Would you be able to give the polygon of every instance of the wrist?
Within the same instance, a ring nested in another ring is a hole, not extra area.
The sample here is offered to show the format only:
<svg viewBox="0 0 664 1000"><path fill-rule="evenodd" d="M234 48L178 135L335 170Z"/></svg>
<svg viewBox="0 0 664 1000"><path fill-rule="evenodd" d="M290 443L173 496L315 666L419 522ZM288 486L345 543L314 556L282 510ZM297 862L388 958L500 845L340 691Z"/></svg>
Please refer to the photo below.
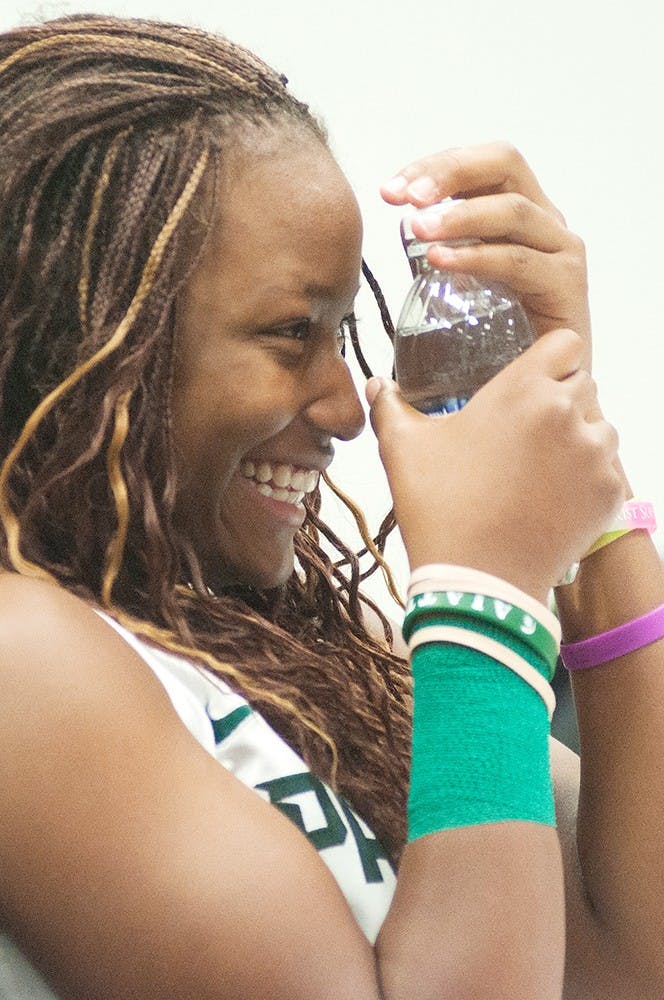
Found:
<svg viewBox="0 0 664 1000"><path fill-rule="evenodd" d="M409 803L409 840L445 829L507 821L527 821L555 826L548 748L549 723L545 703L523 679L479 651L436 642L413 650L412 663L415 685L412 770Z"/></svg>
<svg viewBox="0 0 664 1000"><path fill-rule="evenodd" d="M600 549L581 561L578 577L573 584L557 589L555 594L556 606L565 642L573 642L605 631L639 616L664 601L664 567L650 536L645 531L630 531L611 544Z"/></svg>
<svg viewBox="0 0 664 1000"><path fill-rule="evenodd" d="M430 545L420 548L407 548L411 573L426 565L437 564L471 567L477 571L502 580L528 595L543 606L548 604L550 586L547 580L543 579L537 560L513 556L512 551L517 552L516 545L511 547L506 544L503 537L500 552L494 551L496 539L478 535L467 544L441 546L438 552Z"/></svg>

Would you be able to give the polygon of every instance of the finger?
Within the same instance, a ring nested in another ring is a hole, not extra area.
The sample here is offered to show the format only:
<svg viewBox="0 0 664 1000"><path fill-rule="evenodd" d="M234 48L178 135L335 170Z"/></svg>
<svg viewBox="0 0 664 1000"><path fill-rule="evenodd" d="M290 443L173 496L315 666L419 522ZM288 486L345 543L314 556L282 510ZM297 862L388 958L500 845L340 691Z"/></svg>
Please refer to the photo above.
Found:
<svg viewBox="0 0 664 1000"><path fill-rule="evenodd" d="M624 481L620 473L619 456L619 436L614 426L604 419L600 419L596 421L587 421L584 428L584 437L587 447L584 468L589 474L593 467L598 471L602 469L607 487L602 492L601 500L606 504L606 515L610 518L620 506L624 498Z"/></svg>
<svg viewBox="0 0 664 1000"><path fill-rule="evenodd" d="M571 379L581 367L585 345L583 340L575 331L560 327L544 334L509 365L516 374L520 370L527 372L536 371L559 382Z"/></svg>
<svg viewBox="0 0 664 1000"><path fill-rule="evenodd" d="M583 369L579 368L568 375L565 379L561 379L565 384L571 396L580 403L585 401L590 402L597 399L597 389L595 381L589 373Z"/></svg>
<svg viewBox="0 0 664 1000"><path fill-rule="evenodd" d="M400 420L398 387L392 380L382 377L374 376L367 381L365 389L366 398L370 405L370 422L377 439L381 459L389 476L392 466L392 457L390 453L390 442L394 442Z"/></svg>
<svg viewBox="0 0 664 1000"><path fill-rule="evenodd" d="M598 446L603 452L609 462L614 463L618 457L620 445L619 435L615 427L603 418L593 422L588 432L593 435Z"/></svg>
<svg viewBox="0 0 664 1000"><path fill-rule="evenodd" d="M570 285L572 278L583 281L583 262L575 261L571 253L545 251L521 244L507 243L478 243L462 246L432 245L427 252L428 259L434 267L459 273L468 273L488 279L493 278L510 286L515 292L527 295L533 308L537 308L537 296L542 298L542 312L547 313L549 301L559 298L559 290ZM561 323L566 317L560 316Z"/></svg>
<svg viewBox="0 0 664 1000"><path fill-rule="evenodd" d="M597 391L597 386L591 375L585 369L580 368L562 381L571 398L588 423L606 423L605 419L600 406Z"/></svg>
<svg viewBox="0 0 664 1000"><path fill-rule="evenodd" d="M555 213L560 221L563 217L544 193L531 169L519 151L507 143L498 142L487 144L453 148L416 160L401 169L380 187L383 197L392 204L412 203L417 206L429 205L448 196L475 195L493 192L517 192L546 210Z"/></svg>
<svg viewBox="0 0 664 1000"><path fill-rule="evenodd" d="M399 436L419 421L428 419L408 404L403 398L396 382L384 377L373 376L366 384L365 393L370 406L370 421L379 443L381 454L385 462L386 454L394 450L398 453L400 446L398 442Z"/></svg>
<svg viewBox="0 0 664 1000"><path fill-rule="evenodd" d="M486 242L499 242L523 245L548 253L558 252L566 248L573 237L557 218L519 193L510 192L506 194L483 196L446 203L446 209L438 214L432 207L419 214L413 215L411 220L414 235L426 240L456 240L468 238L479 239Z"/></svg>

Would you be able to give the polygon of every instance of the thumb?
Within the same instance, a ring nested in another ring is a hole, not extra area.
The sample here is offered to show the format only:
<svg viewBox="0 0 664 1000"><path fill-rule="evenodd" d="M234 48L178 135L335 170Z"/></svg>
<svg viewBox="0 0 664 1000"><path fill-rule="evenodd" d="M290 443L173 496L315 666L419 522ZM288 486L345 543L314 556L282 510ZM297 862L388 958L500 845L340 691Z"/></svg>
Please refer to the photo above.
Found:
<svg viewBox="0 0 664 1000"><path fill-rule="evenodd" d="M384 376L373 376L367 381L365 389L366 397L370 405L370 421L375 434L378 439L380 449L384 462L388 457L387 453L399 448L398 442L413 429L413 423L417 424L421 420L428 419L410 406L403 398L396 382Z"/></svg>
<svg viewBox="0 0 664 1000"><path fill-rule="evenodd" d="M388 422L392 429L399 410L407 405L401 399L398 385L392 380L383 376L372 376L366 383L365 391L366 397L371 407L370 416L371 423L376 436L380 439L381 433L385 432Z"/></svg>
<svg viewBox="0 0 664 1000"><path fill-rule="evenodd" d="M365 394L368 402L372 408L379 393L386 391L389 392L391 386L396 389L396 384L390 379L380 376L372 376L367 381L365 387Z"/></svg>

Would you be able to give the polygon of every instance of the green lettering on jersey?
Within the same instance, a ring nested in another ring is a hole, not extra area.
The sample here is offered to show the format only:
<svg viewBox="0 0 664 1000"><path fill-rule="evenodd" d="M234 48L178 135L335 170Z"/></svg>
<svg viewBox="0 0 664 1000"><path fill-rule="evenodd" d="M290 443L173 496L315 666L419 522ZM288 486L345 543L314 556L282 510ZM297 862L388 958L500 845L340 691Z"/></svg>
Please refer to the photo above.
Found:
<svg viewBox="0 0 664 1000"><path fill-rule="evenodd" d="M308 838L317 850L343 844L347 835L347 830L322 782L309 772L298 773L259 783L255 788L267 791L271 802L285 814ZM282 800L311 791L316 796L326 821L326 826L311 830L306 829L301 809L297 804Z"/></svg>
<svg viewBox="0 0 664 1000"><path fill-rule="evenodd" d="M355 815L348 804L340 799L340 803L349 825L357 846L365 877L368 883L383 882L383 876L377 862L380 857L391 864L385 850L379 840L373 837L368 837L364 832Z"/></svg>
<svg viewBox="0 0 664 1000"><path fill-rule="evenodd" d="M212 725L215 741L217 745L229 736L243 720L252 714L252 710L249 705L242 705L221 718L217 719L211 717L208 710L208 715Z"/></svg>
<svg viewBox="0 0 664 1000"><path fill-rule="evenodd" d="M345 842L348 831L325 785L309 771L262 782L255 787L268 793L270 801L305 834L317 850L340 845ZM391 866L389 858L379 840L365 833L351 807L340 798L339 803L345 816L357 849L365 878L368 884L385 881L377 861L382 858ZM307 831L300 806L284 800L310 792L314 793L328 825Z"/></svg>

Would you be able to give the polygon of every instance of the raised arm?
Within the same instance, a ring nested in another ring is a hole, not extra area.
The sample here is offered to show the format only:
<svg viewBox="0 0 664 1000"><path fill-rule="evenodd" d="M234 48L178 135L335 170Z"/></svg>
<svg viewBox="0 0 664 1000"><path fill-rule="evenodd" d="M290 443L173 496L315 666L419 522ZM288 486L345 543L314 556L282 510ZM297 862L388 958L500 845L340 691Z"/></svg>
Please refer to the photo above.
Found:
<svg viewBox="0 0 664 1000"><path fill-rule="evenodd" d="M541 600L569 562L576 547L585 545L608 519L622 493L614 466L615 435L597 414L596 401L587 374L577 369L583 356L583 341L568 331L551 331L477 394L460 413L444 418L426 417L405 406L391 384L369 383L372 413L411 567L432 563L465 565L511 581ZM455 981L446 967L443 979L460 991L472 955L477 996L557 997L562 989L564 916L556 834L544 816L517 811L525 805L509 800L506 784L502 818L493 823L491 809L468 820L468 809L457 809L458 826L417 839L417 829L404 855L401 871L424 875L427 862L435 873L423 894L409 892L410 882L399 880L394 904L379 940L392 981L404 988L403 971L416 972L404 955L437 955L444 948L444 958L459 972ZM490 667L488 661L462 673L458 687L451 688L457 667L448 650L441 653L444 665L436 680L455 707L454 713L441 700L439 710L453 731L466 753L456 766L430 752L443 780L452 781L463 771L467 785L491 800L482 780L490 766L484 752L509 762L514 781L537 791L538 773L520 770L523 759L534 762L541 753L540 738L519 729L527 706L503 690L509 671L494 676L490 707L482 714L475 685L483 685ZM421 712L418 726L418 697L435 698L430 676L415 672L413 786L419 770L420 726L435 732L440 745L447 747L447 734ZM437 997L435 982L431 979L416 996ZM401 959L396 971L387 956L388 948ZM503 726L498 744L493 736L501 721Z"/></svg>
<svg viewBox="0 0 664 1000"><path fill-rule="evenodd" d="M526 823L457 830L421 837L407 849L388 928L375 953L357 925L340 890L311 844L287 819L232 776L190 735L151 672L109 625L73 597L46 584L4 574L0 576L0 671L4 696L0 716L0 782L4 796L0 819L0 931L9 934L63 998L173 998L332 1000L403 1000L431 996L513 997L515 985L529 998L556 996L563 970L562 881L556 833L549 827Z"/></svg>
<svg viewBox="0 0 664 1000"><path fill-rule="evenodd" d="M664 996L664 872L662 828L664 793L662 749L664 745L664 681L660 640L605 664L571 674L580 732L581 760L559 744L552 746L552 762L566 878L567 950L564 996L581 1000ZM503 279L517 289L539 334L560 324L572 327L584 340L583 366L590 370L591 351L584 248L579 238L567 230L562 216L546 197L521 155L509 146L495 144L443 152L408 165L382 188L384 198L394 205L424 206L451 194L467 201L438 221L430 215L414 228L425 239L477 236L487 241L484 245L430 250L432 261L460 271L465 269ZM640 617L664 603L664 577L657 553L646 531L632 531L584 558L576 582L555 591L565 642L576 642ZM615 462L625 500L634 494L619 462ZM555 540L558 532L553 522L548 529Z"/></svg>
<svg viewBox="0 0 664 1000"><path fill-rule="evenodd" d="M664 643L655 640L631 652L594 667L571 672L578 720L581 754L577 839L566 846L570 870L568 933L569 972L568 997L656 997L664 994L664 861L662 821L664 814ZM583 560L575 584L558 590L557 599L566 642L577 642L636 619L664 604L664 576L658 555L648 533L640 529L624 535ZM583 943L591 934L603 959L602 965L613 971L603 988L584 981L582 971L588 959ZM643 629L634 628L629 644L646 640ZM571 823L576 803L571 793L568 803Z"/></svg>

